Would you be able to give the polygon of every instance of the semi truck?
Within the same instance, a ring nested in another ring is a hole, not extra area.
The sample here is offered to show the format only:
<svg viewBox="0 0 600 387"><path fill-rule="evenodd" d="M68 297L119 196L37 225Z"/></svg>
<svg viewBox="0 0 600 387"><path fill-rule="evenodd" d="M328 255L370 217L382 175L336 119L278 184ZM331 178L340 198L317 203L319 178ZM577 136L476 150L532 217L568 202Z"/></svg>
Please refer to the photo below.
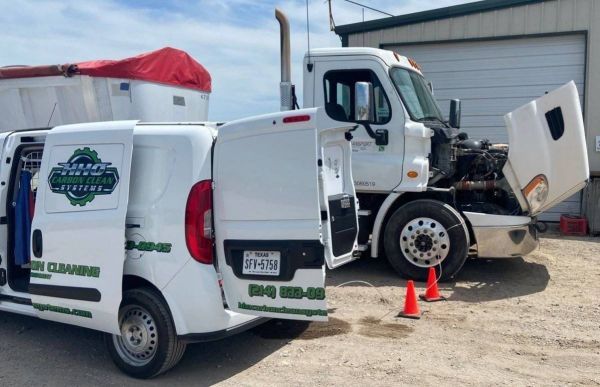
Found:
<svg viewBox="0 0 600 387"><path fill-rule="evenodd" d="M445 119L432 93L433 89L416 61L392 51L372 48L341 48L315 49L306 52L303 63L303 107L324 107L329 125L344 123L354 125L352 136L354 182L360 205L359 248L355 255L384 256L402 277L424 280L430 267L436 267L442 280L449 279L458 273L468 257L481 258L500 258L526 255L537 247L537 216L583 188L590 177L581 107L574 81L504 116L509 140L508 144L493 144L483 139L473 139L460 130L460 100L451 101L449 119ZM295 89L290 80L289 23L283 11L275 10L281 33L281 110L294 109Z"/></svg>

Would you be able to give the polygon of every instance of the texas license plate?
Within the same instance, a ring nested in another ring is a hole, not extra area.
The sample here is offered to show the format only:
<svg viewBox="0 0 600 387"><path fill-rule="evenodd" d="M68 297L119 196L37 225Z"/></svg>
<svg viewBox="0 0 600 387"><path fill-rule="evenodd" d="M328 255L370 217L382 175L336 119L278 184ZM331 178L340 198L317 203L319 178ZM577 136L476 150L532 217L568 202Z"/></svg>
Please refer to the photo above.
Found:
<svg viewBox="0 0 600 387"><path fill-rule="evenodd" d="M274 276L278 276L280 273L280 265L281 255L279 251L244 251L243 262L243 274Z"/></svg>

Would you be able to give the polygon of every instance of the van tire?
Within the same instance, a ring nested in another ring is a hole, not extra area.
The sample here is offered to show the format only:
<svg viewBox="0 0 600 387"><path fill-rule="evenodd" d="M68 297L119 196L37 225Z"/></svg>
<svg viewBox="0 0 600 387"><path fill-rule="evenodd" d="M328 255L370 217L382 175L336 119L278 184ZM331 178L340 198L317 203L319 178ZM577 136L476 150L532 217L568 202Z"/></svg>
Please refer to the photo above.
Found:
<svg viewBox="0 0 600 387"><path fill-rule="evenodd" d="M441 251L440 246L450 245L443 252L444 256L441 262L441 276L440 281L448 280L458 273L467 259L470 242L468 228L462 216L448 204L436 200L426 199L410 201L398 208L391 216L386 225L384 233L384 248L387 259L391 265L403 278L423 281L427 279L429 266L434 266L438 275L440 271L440 263L436 263L435 258L429 258L428 254L438 255ZM422 238L426 239L427 244L424 253L416 248L415 232L417 239L423 234ZM424 231L416 231L419 227L410 228L412 224L418 226L424 220ZM413 248L405 243L408 237L408 242L415 241Z"/></svg>
<svg viewBox="0 0 600 387"><path fill-rule="evenodd" d="M123 341L124 335L120 336L105 333L104 341L111 358L117 367L125 373L135 378L146 379L160 375L173 367L181 360L187 345L179 340L172 318L165 301L158 292L149 288L136 288L124 292L119 313L119 323L121 330L125 329L122 325L127 324L137 333L141 331L141 336L131 336L132 341L139 339L141 343L152 343L150 335L153 331L158 337L155 347L143 347L154 351L149 358L139 360L129 351L131 347ZM141 320L141 328L130 322L135 318ZM128 313L130 320L122 314Z"/></svg>

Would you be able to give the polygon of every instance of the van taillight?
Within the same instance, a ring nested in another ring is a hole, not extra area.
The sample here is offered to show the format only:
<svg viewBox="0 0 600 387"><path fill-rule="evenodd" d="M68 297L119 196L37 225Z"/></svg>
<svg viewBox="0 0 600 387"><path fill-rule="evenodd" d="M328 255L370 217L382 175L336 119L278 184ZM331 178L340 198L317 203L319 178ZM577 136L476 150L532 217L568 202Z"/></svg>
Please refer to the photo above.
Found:
<svg viewBox="0 0 600 387"><path fill-rule="evenodd" d="M212 233L212 180L205 180L195 184L192 188L190 192L187 200L185 216L185 234L187 247L192 257L197 261L206 264L212 264L213 260Z"/></svg>

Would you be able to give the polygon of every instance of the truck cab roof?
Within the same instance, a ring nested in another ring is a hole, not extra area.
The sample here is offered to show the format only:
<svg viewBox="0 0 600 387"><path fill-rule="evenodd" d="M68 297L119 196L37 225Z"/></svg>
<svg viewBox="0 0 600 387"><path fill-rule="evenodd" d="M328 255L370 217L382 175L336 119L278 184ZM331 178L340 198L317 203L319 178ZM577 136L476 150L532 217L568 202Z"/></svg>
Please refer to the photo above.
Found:
<svg viewBox="0 0 600 387"><path fill-rule="evenodd" d="M381 49L366 47L339 47L335 48L321 48L313 49L306 53L304 58L305 64L307 61L309 53L311 57L329 57L334 56L338 57L345 56L374 56L380 59L388 66L398 66L412 70L422 74L420 66L412 59L390 50Z"/></svg>

